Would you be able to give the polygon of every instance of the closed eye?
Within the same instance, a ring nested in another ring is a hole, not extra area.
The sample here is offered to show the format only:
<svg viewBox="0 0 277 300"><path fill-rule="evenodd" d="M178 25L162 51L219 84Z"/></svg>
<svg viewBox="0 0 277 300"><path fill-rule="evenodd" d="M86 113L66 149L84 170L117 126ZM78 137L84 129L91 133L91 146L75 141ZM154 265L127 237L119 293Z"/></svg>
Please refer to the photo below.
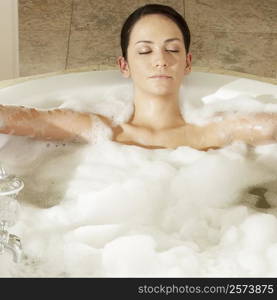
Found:
<svg viewBox="0 0 277 300"><path fill-rule="evenodd" d="M153 51L150 51L146 52L141 52L138 54L147 54L152 52ZM177 50L165 50L168 52L180 52Z"/></svg>
<svg viewBox="0 0 277 300"><path fill-rule="evenodd" d="M138 54L147 54L151 52L151 51L147 52L142 52Z"/></svg>

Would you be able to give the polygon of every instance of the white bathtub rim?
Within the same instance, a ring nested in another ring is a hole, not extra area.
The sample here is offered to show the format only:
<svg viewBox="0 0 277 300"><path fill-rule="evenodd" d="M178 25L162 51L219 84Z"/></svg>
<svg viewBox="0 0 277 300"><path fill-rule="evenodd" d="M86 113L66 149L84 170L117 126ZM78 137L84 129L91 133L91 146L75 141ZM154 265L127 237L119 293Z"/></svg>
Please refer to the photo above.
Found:
<svg viewBox="0 0 277 300"><path fill-rule="evenodd" d="M98 72L108 72L108 73L112 71L116 73L120 73L117 68L112 68L105 70L99 70L92 67L86 67L84 68L78 68L55 72L41 74L29 76L16 78L15 79L7 80L0 81L0 89L10 86L18 84L24 82L32 80L40 79L48 77L53 77L73 73ZM192 72L199 72L208 73L226 76L231 76L235 78L243 78L250 79L254 81L258 81L270 84L277 85L277 79L265 77L258 76L251 74L234 71L232 71L221 69L213 69L202 67L196 67L192 67Z"/></svg>

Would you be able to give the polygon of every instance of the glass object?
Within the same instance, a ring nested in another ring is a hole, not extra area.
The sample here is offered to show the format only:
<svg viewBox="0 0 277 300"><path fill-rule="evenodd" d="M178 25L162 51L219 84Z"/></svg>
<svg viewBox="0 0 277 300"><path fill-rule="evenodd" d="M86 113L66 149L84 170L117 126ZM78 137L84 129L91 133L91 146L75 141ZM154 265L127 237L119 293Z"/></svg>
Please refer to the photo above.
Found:
<svg viewBox="0 0 277 300"><path fill-rule="evenodd" d="M13 175L8 175L3 167L0 164L0 196L11 196L15 198L19 192L24 186L23 181L15 176Z"/></svg>
<svg viewBox="0 0 277 300"><path fill-rule="evenodd" d="M13 226L16 222L18 218L20 206L16 198L19 192L23 189L24 185L23 181L15 176L7 174L4 168L0 164L0 254L4 253L5 249L9 249L13 253L13 257L15 262L19 262L21 258L21 254L22 250L20 239L16 236L8 232L7 228Z"/></svg>
<svg viewBox="0 0 277 300"><path fill-rule="evenodd" d="M14 225L18 216L19 210L19 204L16 198L19 192L24 186L23 181L13 175L8 175L5 170L1 165L0 167L0 224L4 223L9 227Z"/></svg>

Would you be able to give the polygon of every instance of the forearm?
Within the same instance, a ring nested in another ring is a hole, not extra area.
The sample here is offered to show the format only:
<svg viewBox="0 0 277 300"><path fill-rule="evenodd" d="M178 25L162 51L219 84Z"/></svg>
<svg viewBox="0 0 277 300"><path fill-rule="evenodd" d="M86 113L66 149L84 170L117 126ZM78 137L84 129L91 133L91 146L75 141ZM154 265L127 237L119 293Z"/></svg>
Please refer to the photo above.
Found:
<svg viewBox="0 0 277 300"><path fill-rule="evenodd" d="M77 142L87 142L89 139L90 132L92 125L92 120L89 114L81 113L68 110L63 110L57 109L45 111L32 108L26 108L22 106L12 106L0 105L0 133L22 136L26 136L38 139L49 140L57 140Z"/></svg>

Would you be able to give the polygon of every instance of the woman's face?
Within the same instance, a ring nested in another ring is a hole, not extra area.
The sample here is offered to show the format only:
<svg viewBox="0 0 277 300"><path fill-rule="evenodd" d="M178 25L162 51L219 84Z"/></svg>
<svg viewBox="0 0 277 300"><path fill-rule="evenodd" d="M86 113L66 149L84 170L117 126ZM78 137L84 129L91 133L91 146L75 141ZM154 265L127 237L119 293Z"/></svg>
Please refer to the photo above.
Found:
<svg viewBox="0 0 277 300"><path fill-rule="evenodd" d="M128 63L121 56L118 60L121 71L125 77L131 77L134 83L135 89L139 89L145 93L157 95L168 95L178 93L182 81L185 74L189 73L191 69L191 54L186 54L183 37L182 33L176 24L170 19L162 15L148 15L141 18L134 26L131 33L129 44L127 51L128 55ZM152 78L157 75L165 75L170 77L162 78Z"/></svg>

